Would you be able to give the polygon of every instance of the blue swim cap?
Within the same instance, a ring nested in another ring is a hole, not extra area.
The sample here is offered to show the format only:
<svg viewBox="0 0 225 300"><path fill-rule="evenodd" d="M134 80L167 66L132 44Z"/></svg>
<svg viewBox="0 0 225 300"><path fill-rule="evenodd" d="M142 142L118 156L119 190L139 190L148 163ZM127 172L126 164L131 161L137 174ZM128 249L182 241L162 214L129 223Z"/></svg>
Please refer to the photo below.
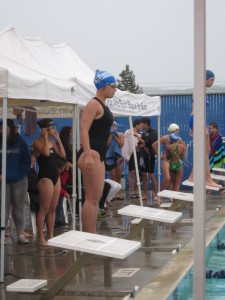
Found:
<svg viewBox="0 0 225 300"><path fill-rule="evenodd" d="M98 90L104 87L109 84L115 83L116 81L115 77L111 74L109 72L103 71L96 71L94 81L94 83L97 89Z"/></svg>
<svg viewBox="0 0 225 300"><path fill-rule="evenodd" d="M209 70L206 70L206 80L208 80L210 78L215 78L215 76L213 72Z"/></svg>
<svg viewBox="0 0 225 300"><path fill-rule="evenodd" d="M179 140L179 135L176 133L171 133L169 136L171 141L176 142Z"/></svg>

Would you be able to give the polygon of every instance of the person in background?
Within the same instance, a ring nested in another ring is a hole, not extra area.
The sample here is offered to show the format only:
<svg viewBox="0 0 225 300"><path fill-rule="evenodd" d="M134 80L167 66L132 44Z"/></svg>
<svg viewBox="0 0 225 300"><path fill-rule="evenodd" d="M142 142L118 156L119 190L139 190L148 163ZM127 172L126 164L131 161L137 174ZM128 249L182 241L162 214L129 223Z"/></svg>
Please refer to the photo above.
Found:
<svg viewBox="0 0 225 300"><path fill-rule="evenodd" d="M36 156L39 168L38 177L38 185L40 206L37 218L38 236L38 244L41 246L47 247L48 245L45 239L43 229L44 231L44 225L45 219L47 223L48 239L52 238L54 233L55 217L55 211L59 198L61 185L57 166L56 157L59 156L65 158L65 152L56 128L56 126L52 119L47 118L38 121L37 123L41 129L41 133L40 137L33 142L33 148L35 156ZM54 137L55 141L52 139Z"/></svg>
<svg viewBox="0 0 225 300"><path fill-rule="evenodd" d="M209 125L209 130L210 134L209 138L210 144L209 161L210 167L210 171L212 172L214 167L219 168L223 167L222 166L225 162L225 152L224 145L222 137L222 135L218 129L218 126L216 122L211 122ZM222 172L218 172L218 174L222 175ZM223 180L223 186L225 186L225 182ZM225 190L223 190L222 193L225 193Z"/></svg>
<svg viewBox="0 0 225 300"><path fill-rule="evenodd" d="M65 158L61 157L57 157L57 165L61 183L61 187L59 199L56 209L55 226L55 228L62 227L68 227L68 224L62 219L63 203L64 198L67 198L65 199L69 200L70 196L66 189L68 178L69 180L69 164L71 164L67 162Z"/></svg>
<svg viewBox="0 0 225 300"><path fill-rule="evenodd" d="M114 121L111 128L110 135L108 141L108 150L106 156L106 163L105 161L106 166L106 170L110 170L110 179L120 184L121 176L122 178L123 161L122 152L122 148L124 144L124 134L120 132L116 131L118 130L118 126L117 122ZM124 197L120 196L116 193L115 198L117 200L124 200Z"/></svg>
<svg viewBox="0 0 225 300"><path fill-rule="evenodd" d="M170 134L165 135L160 138L160 144L162 145L163 149L161 154L160 154L162 173L163 171L163 180L161 184L161 190L163 190L167 188L169 184L170 180L170 173L169 166L169 162L166 158L166 152L167 146L169 142L169 137L171 133L179 133L179 127L177 124L173 123L168 127L168 133ZM158 140L152 144L152 147L157 156L158 156ZM185 147L186 147L181 138L179 138L179 143L183 143Z"/></svg>
<svg viewBox="0 0 225 300"><path fill-rule="evenodd" d="M95 76L94 83L97 89L96 96L89 101L85 107L82 114L80 130L80 134L82 147L78 152L77 158L78 160L78 166L82 173L85 192L85 199L82 211L82 219L83 229L85 232L96 233L96 227L99 204L103 191L105 176L105 159L108 146L107 142L110 134L110 130L113 122L113 116L110 110L105 104L106 98L113 98L116 91L116 80L114 76L105 71L96 71Z"/></svg>
<svg viewBox="0 0 225 300"><path fill-rule="evenodd" d="M183 161L185 157L186 147L184 144L179 142L180 138L178 134L176 133L171 133L169 136L169 141L167 145L166 152L166 158L169 162L169 166L170 176L171 177L169 185L169 189L173 191L179 191L182 180L183 174ZM173 201L171 198L171 202Z"/></svg>
<svg viewBox="0 0 225 300"><path fill-rule="evenodd" d="M129 177L128 181L130 189L131 194L131 198L139 198L138 190L137 189L135 193L136 179L135 163L134 158L133 147L131 135L131 129L129 129L125 131L124 136L124 145L122 149L122 151L124 159L128 166L129 170ZM139 170L140 150L139 145L142 144L144 145L144 140L141 139L141 132L142 128L141 123L139 119L135 119L133 123L133 128L134 140L137 158L138 168Z"/></svg>
<svg viewBox="0 0 225 300"><path fill-rule="evenodd" d="M150 127L151 121L148 117L145 117L140 120L141 121L141 125L144 131L141 138L143 139L145 143L140 145L141 149L140 158L140 166L142 174L143 184L143 200L147 200L148 198L148 172L152 183L152 185L154 196L154 201L157 201L157 183L154 175L155 159L155 154L153 150L152 145L157 139L158 138L157 133L155 129Z"/></svg>
<svg viewBox="0 0 225 300"><path fill-rule="evenodd" d="M65 151L66 157L66 161L72 163L72 147L71 143L72 133L72 127L70 126L63 126L61 130L59 136L60 138Z"/></svg>
<svg viewBox="0 0 225 300"><path fill-rule="evenodd" d="M206 185L218 188L221 188L221 185L219 185L214 181L212 180L210 172L209 159L209 135L207 127L206 129ZM215 79L215 76L213 72L209 70L206 70L206 88L208 88L212 87L213 84ZM193 136L194 124L194 101L193 99L192 106L192 110L191 114L189 118L190 134L192 136ZM189 181L193 182L194 178L193 169L192 169L191 173L188 179ZM209 101L207 95L206 98L206 110L209 105Z"/></svg>
<svg viewBox="0 0 225 300"><path fill-rule="evenodd" d="M215 122L211 122L209 125L209 130L210 134L209 138L210 144L210 151L209 155L210 169L212 172L213 167L219 168L223 167L222 166L225 162L225 151L223 142L222 137L222 135L218 129L217 123Z"/></svg>
<svg viewBox="0 0 225 300"><path fill-rule="evenodd" d="M5 215L5 225L7 225L9 218L10 210L12 206L12 216L16 227L17 233L17 239L18 243L26 244L28 241L27 237L31 236L24 232L24 213L25 197L27 192L28 184L27 175L30 168L31 163L31 159L30 152L26 143L20 135L16 131L16 127L12 119L7 119L7 134L6 175L6 192ZM1 183L2 173L2 128L3 130L2 122L0 122L0 147L1 151L0 160L0 181Z"/></svg>

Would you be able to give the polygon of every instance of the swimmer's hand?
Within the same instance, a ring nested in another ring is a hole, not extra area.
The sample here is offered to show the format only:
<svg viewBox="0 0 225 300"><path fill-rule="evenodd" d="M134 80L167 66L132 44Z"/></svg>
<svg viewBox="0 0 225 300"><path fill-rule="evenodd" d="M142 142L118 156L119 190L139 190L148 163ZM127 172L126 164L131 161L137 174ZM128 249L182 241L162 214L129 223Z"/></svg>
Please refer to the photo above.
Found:
<svg viewBox="0 0 225 300"><path fill-rule="evenodd" d="M56 141L60 140L59 135L57 131L53 131L55 132L51 135L55 138Z"/></svg>
<svg viewBox="0 0 225 300"><path fill-rule="evenodd" d="M48 138L48 132L46 128L42 128L42 130L41 128L42 134L45 140L49 139Z"/></svg>
<svg viewBox="0 0 225 300"><path fill-rule="evenodd" d="M160 157L163 161L164 160L166 159L166 155L165 154L161 154Z"/></svg>

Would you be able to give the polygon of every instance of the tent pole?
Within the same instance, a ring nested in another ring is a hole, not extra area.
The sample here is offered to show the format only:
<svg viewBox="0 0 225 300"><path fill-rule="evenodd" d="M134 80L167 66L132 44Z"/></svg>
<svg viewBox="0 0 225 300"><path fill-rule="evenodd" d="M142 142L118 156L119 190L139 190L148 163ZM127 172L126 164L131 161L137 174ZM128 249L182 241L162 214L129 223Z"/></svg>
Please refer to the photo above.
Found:
<svg viewBox="0 0 225 300"><path fill-rule="evenodd" d="M160 192L161 185L160 178L161 180L160 165L160 114L158 117L158 192ZM158 203L159 201L159 196L158 198Z"/></svg>
<svg viewBox="0 0 225 300"><path fill-rule="evenodd" d="M72 148L73 154L73 171L72 186L73 184L72 201L73 205L72 206L72 210L73 230L75 230L76 224L76 203L77 199L76 186L76 167L77 169L76 162L76 118L77 104L76 104L74 105L73 106L73 144Z"/></svg>
<svg viewBox="0 0 225 300"><path fill-rule="evenodd" d="M6 186L6 142L7 122L7 97L3 98L3 114L2 118L3 120L2 141L2 168L1 193L1 243L1 277L0 282L4 282L4 251L5 231L5 206Z"/></svg>
<svg viewBox="0 0 225 300"><path fill-rule="evenodd" d="M82 187L81 178L81 172L79 168L78 169L78 191L79 207L79 217L80 231L82 231L82 221L81 217L82 207L82 194L81 185ZM80 121L79 110L77 110L77 141L77 150L81 149L80 148Z"/></svg>
<svg viewBox="0 0 225 300"><path fill-rule="evenodd" d="M133 131L133 127L131 115L129 115L129 120L131 132L131 137L132 141L133 151L134 157L135 167L137 182L138 189L139 193L140 201L140 205L143 206L142 195L141 193L140 180L138 167L137 158L135 144Z"/></svg>

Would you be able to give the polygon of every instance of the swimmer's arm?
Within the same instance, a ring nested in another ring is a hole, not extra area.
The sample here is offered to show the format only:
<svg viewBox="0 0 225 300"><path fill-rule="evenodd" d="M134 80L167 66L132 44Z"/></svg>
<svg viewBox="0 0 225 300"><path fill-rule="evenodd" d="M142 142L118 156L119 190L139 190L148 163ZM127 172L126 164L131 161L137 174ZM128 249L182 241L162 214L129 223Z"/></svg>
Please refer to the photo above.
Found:
<svg viewBox="0 0 225 300"><path fill-rule="evenodd" d="M169 160L170 160L171 156L172 156L171 149L171 145L168 145L166 149L166 159Z"/></svg>
<svg viewBox="0 0 225 300"><path fill-rule="evenodd" d="M85 107L82 114L80 130L80 134L81 142L85 156L88 155L90 155L91 151L90 144L89 135L89 131L93 121L100 113L98 104L94 100L90 100L86 106Z"/></svg>
<svg viewBox="0 0 225 300"><path fill-rule="evenodd" d="M114 137L116 141L120 148L122 148L124 144L124 134L122 133L118 133L119 137L115 134Z"/></svg>
<svg viewBox="0 0 225 300"><path fill-rule="evenodd" d="M186 149L186 145L185 144L180 146L184 147L183 148L183 150L181 155L181 159L184 160L185 158Z"/></svg>
<svg viewBox="0 0 225 300"><path fill-rule="evenodd" d="M57 131L54 135L55 139L56 139L56 143L53 142L53 147L55 151L58 156L63 157L65 158L66 156L66 154L60 138L58 134L58 133Z"/></svg>
<svg viewBox="0 0 225 300"><path fill-rule="evenodd" d="M186 144L184 142L180 137L179 140L179 144L183 145L183 146L186 152Z"/></svg>
<svg viewBox="0 0 225 300"><path fill-rule="evenodd" d="M43 139L43 143L38 139L34 140L33 144L33 148L35 156L38 157L40 155L42 155L48 157L50 155L50 151L49 146L47 135L47 130L44 128L42 128L42 133L44 138Z"/></svg>
<svg viewBox="0 0 225 300"><path fill-rule="evenodd" d="M152 144L152 147L154 151L156 154L157 156L158 154L158 140L156 141ZM163 136L160 138L160 144L164 143L167 139L167 135Z"/></svg>

